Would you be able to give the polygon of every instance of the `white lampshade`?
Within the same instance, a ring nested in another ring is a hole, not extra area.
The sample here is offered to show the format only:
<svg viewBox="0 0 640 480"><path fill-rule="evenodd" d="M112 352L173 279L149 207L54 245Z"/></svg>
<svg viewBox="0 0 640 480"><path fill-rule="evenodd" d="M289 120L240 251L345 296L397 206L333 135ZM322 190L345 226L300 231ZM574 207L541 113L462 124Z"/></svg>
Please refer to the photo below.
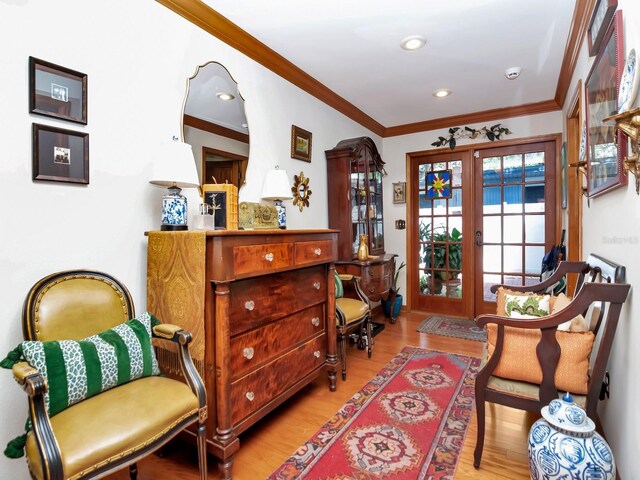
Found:
<svg viewBox="0 0 640 480"><path fill-rule="evenodd" d="M274 169L269 171L266 176L263 185L262 198L266 200L287 200L293 198L290 183L286 171L277 167Z"/></svg>
<svg viewBox="0 0 640 480"><path fill-rule="evenodd" d="M150 183L156 185L168 187L174 186L181 188L196 187L200 185L198 174L191 145L182 142L174 141L162 143L159 147L153 160L153 174Z"/></svg>

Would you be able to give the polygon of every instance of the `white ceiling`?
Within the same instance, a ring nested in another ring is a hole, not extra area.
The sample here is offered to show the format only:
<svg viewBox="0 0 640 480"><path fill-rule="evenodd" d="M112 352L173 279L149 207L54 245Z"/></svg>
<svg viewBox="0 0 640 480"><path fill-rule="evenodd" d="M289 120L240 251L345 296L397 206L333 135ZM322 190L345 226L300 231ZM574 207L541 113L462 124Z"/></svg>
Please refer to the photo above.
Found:
<svg viewBox="0 0 640 480"><path fill-rule="evenodd" d="M576 0L236 0L203 0L206 4L271 48L386 127L481 111L549 100L554 98L571 20ZM418 34L425 36L428 44L419 51L405 51L398 46L403 38ZM517 80L508 80L504 73L508 67L521 66L522 72ZM453 94L442 100L431 95L438 88L449 88Z"/></svg>

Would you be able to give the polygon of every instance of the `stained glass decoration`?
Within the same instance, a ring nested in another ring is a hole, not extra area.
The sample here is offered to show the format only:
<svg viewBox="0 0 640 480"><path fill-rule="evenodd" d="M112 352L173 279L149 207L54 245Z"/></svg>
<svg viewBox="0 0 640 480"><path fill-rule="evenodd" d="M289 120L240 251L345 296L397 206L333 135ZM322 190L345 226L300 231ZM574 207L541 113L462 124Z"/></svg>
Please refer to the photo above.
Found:
<svg viewBox="0 0 640 480"><path fill-rule="evenodd" d="M426 175L427 197L431 199L446 198L451 198L452 194L452 171L450 170L443 170L427 172Z"/></svg>

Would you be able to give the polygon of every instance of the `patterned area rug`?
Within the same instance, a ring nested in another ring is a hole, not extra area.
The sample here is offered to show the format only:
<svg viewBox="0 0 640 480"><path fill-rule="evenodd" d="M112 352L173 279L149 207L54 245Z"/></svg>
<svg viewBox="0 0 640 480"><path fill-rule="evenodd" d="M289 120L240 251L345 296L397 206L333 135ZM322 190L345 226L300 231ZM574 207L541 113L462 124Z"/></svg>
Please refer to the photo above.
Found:
<svg viewBox="0 0 640 480"><path fill-rule="evenodd" d="M442 336L453 337L477 341L486 342L486 330L477 326L473 320L467 319L443 316L437 315L429 317L423 321L417 329L419 332L433 334Z"/></svg>
<svg viewBox="0 0 640 480"><path fill-rule="evenodd" d="M310 439L270 476L267 480L283 480L304 479L308 480L377 479L411 480L430 479L453 479L474 403L474 380L481 361L477 358L450 354L413 347L405 347L400 353L357 393Z"/></svg>

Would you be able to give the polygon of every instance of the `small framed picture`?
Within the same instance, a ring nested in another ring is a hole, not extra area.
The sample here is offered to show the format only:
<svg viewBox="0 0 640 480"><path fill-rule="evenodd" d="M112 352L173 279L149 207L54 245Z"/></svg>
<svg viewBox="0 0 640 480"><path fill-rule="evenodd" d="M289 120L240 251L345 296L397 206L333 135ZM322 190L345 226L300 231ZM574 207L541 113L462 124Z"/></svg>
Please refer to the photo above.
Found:
<svg viewBox="0 0 640 480"><path fill-rule="evenodd" d="M588 36L589 56L594 56L598 54L607 29L612 19L617 7L617 0L597 0L596 5L590 19L588 30Z"/></svg>
<svg viewBox="0 0 640 480"><path fill-rule="evenodd" d="M299 159L304 161L311 162L312 142L312 133L293 125L292 125L291 142L291 158Z"/></svg>
<svg viewBox="0 0 640 480"><path fill-rule="evenodd" d="M53 181L83 184L89 184L89 134L84 132L77 132L40 124L33 124L33 141L32 152L33 164L32 179L40 181Z"/></svg>
<svg viewBox="0 0 640 480"><path fill-rule="evenodd" d="M399 204L406 203L406 182L398 182L393 184L393 204Z"/></svg>
<svg viewBox="0 0 640 480"><path fill-rule="evenodd" d="M426 175L427 199L434 199L451 198L452 194L452 170L443 170L427 172Z"/></svg>
<svg viewBox="0 0 640 480"><path fill-rule="evenodd" d="M34 57L29 57L29 90L30 94L29 103L29 112L87 125L87 75Z"/></svg>

